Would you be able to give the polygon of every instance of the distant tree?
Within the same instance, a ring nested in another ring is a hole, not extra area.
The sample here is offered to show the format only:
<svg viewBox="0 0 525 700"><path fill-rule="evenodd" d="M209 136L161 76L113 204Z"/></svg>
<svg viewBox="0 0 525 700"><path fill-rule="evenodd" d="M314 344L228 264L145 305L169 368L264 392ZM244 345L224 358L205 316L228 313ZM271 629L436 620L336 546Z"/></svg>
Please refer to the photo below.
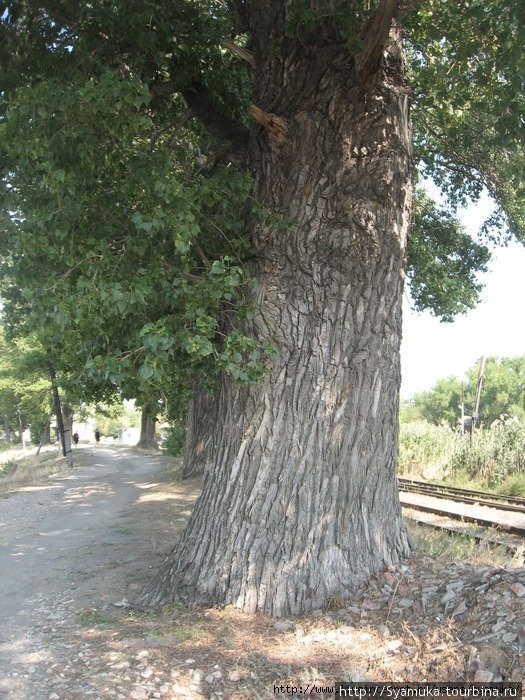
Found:
<svg viewBox="0 0 525 700"><path fill-rule="evenodd" d="M483 388L480 405L480 419L486 427L501 417L516 417L525 423L525 356L511 358L505 358L491 357L487 358ZM473 366L468 373L470 390L468 395L471 396L477 380L477 367Z"/></svg>
<svg viewBox="0 0 525 700"><path fill-rule="evenodd" d="M6 435L17 433L19 437L29 427L33 441L39 440L52 411L51 406L51 386L45 362L45 355L29 338L19 339L15 342L8 342L0 325L0 427Z"/></svg>
<svg viewBox="0 0 525 700"><path fill-rule="evenodd" d="M119 401L112 404L96 404L93 411L93 416L95 420L95 428L99 430L102 435L109 437L117 438L119 433L123 426L125 411L123 404Z"/></svg>
<svg viewBox="0 0 525 700"><path fill-rule="evenodd" d="M399 414L400 424L410 423L415 422L420 420L424 420L420 410L415 404L415 402L413 398L409 399L405 399L400 402L400 412Z"/></svg>
<svg viewBox="0 0 525 700"><path fill-rule="evenodd" d="M525 421L525 356L513 358L488 357L486 362L483 388L480 405L480 420L486 427L502 416L515 416ZM432 390L416 394L413 400L413 408L414 414L436 425L446 423L453 427L459 426L462 391L462 383L454 377L438 381ZM463 386L466 416L472 414L479 368L478 362L467 371L468 379Z"/></svg>
<svg viewBox="0 0 525 700"><path fill-rule="evenodd" d="M416 412L422 419L427 421L436 425L447 424L453 427L457 427L460 421L461 409L462 389L461 382L453 377L449 378L438 380L432 390L421 392L415 395L414 400L414 408ZM465 401L469 400L465 394Z"/></svg>

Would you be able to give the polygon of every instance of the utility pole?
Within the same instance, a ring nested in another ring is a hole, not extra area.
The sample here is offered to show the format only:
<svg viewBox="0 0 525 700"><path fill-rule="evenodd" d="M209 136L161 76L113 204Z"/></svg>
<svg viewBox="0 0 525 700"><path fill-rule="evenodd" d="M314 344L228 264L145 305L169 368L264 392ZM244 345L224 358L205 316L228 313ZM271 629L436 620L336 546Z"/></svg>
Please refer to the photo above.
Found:
<svg viewBox="0 0 525 700"><path fill-rule="evenodd" d="M461 435L464 436L465 430L465 426L464 393L464 382L462 382L461 387L461 407L460 405L461 411Z"/></svg>
<svg viewBox="0 0 525 700"><path fill-rule="evenodd" d="M480 363L478 375L475 400L474 407L472 415L471 434L470 440L472 446L472 442L477 420L478 420L479 416L479 409L481 393L484 379L485 363L485 356L481 356Z"/></svg>

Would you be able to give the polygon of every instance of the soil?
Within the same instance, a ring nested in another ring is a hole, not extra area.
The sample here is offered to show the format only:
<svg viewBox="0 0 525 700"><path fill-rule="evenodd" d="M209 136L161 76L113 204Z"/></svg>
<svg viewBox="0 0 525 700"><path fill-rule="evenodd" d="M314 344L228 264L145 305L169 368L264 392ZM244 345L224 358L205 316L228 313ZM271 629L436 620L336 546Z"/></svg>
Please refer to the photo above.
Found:
<svg viewBox="0 0 525 700"><path fill-rule="evenodd" d="M199 489L198 481L181 481L179 463L167 457L128 448L86 446L75 450L75 468L0 499L0 697L12 700L68 700L116 698L120 700L206 698L269 698L292 693L315 696L338 680L400 682L409 681L522 680L525 668L525 569L511 564L503 568L419 555L400 567L381 573L352 601L334 601L330 609L294 620L277 620L243 614L231 608L194 608L176 604L148 614L127 607L155 573L186 522Z"/></svg>

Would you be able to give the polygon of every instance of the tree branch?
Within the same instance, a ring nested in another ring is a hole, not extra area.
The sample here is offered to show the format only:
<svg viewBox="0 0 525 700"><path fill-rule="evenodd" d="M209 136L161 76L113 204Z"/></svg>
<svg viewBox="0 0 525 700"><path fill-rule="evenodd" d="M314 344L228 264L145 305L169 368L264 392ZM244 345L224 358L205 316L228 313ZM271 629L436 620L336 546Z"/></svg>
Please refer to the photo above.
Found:
<svg viewBox="0 0 525 700"><path fill-rule="evenodd" d="M411 12L419 10L420 6L426 1L424 0L402 0L400 7L400 14L405 16L411 13Z"/></svg>
<svg viewBox="0 0 525 700"><path fill-rule="evenodd" d="M244 152L248 146L249 132L247 128L240 122L225 115L217 108L216 104L205 87L198 82L194 82L180 91L193 113L201 122L208 131L219 140L226 140L230 142L235 150Z"/></svg>
<svg viewBox="0 0 525 700"><path fill-rule="evenodd" d="M266 129L271 141L275 145L279 145L283 143L286 135L287 126L285 120L272 113L267 113L265 112L255 105L251 104L249 108L249 112L254 119Z"/></svg>
<svg viewBox="0 0 525 700"><path fill-rule="evenodd" d="M379 68L384 48L388 39L393 19L397 12L397 8L398 4L397 0L379 0L375 13L365 28L363 37L365 46L358 60L358 71L361 82L366 82Z"/></svg>
<svg viewBox="0 0 525 700"><path fill-rule="evenodd" d="M199 257L203 263L207 271L211 271L212 265L203 250L195 238L194 240L193 238L192 243Z"/></svg>
<svg viewBox="0 0 525 700"><path fill-rule="evenodd" d="M235 42L228 38L223 38L221 44L226 48L232 52L233 54L253 65L255 64L254 58L252 53L246 49L236 44Z"/></svg>
<svg viewBox="0 0 525 700"><path fill-rule="evenodd" d="M150 88L151 94L155 96L168 96L176 92L183 96L193 116L197 118L210 134L221 142L228 142L229 146L228 151L238 160L244 160L247 150L250 136L248 128L241 122L221 112L205 86L196 81L182 88L174 82L159 83Z"/></svg>

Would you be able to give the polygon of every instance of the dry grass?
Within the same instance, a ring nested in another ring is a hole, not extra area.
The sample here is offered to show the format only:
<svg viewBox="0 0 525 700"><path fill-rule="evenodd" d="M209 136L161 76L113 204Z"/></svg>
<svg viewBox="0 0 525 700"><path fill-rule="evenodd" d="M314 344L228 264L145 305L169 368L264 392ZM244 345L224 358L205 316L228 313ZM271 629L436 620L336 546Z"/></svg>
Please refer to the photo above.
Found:
<svg viewBox="0 0 525 700"><path fill-rule="evenodd" d="M417 554L436 556L449 560L467 562L479 566L518 566L522 564L520 560L513 561L513 557L506 548L484 540L478 542L473 538L444 530L435 529L416 523L406 517L405 521Z"/></svg>
<svg viewBox="0 0 525 700"><path fill-rule="evenodd" d="M294 628L288 631L277 631L274 620L258 615L246 615L231 607L213 608L168 606L156 614L125 612L120 620L107 621L99 611L90 611L90 619L96 623L81 636L92 645L101 661L116 651L130 658L140 650L147 655L147 665L162 677L171 675L188 694L166 695L171 699L204 697L192 692L197 675L204 677L199 685L206 698L213 689L229 700L250 700L275 697L279 686L303 688L302 694L318 697L323 695L312 690L333 686L336 681L359 682L400 682L432 680L464 681L466 664L470 647L462 642L462 623L451 619L430 621L429 627L423 635L411 621L387 619L386 611L380 611L368 622L353 620L341 621L336 611L328 611L318 617L312 615L294 619ZM215 671L220 673L218 683L203 680Z"/></svg>
<svg viewBox="0 0 525 700"><path fill-rule="evenodd" d="M0 472L0 494L7 494L21 489L25 487L35 486L53 474L62 473L66 471L66 464L65 459L60 454L58 450L52 450L41 453L38 457L36 454L13 458L13 456L3 464L3 468Z"/></svg>

